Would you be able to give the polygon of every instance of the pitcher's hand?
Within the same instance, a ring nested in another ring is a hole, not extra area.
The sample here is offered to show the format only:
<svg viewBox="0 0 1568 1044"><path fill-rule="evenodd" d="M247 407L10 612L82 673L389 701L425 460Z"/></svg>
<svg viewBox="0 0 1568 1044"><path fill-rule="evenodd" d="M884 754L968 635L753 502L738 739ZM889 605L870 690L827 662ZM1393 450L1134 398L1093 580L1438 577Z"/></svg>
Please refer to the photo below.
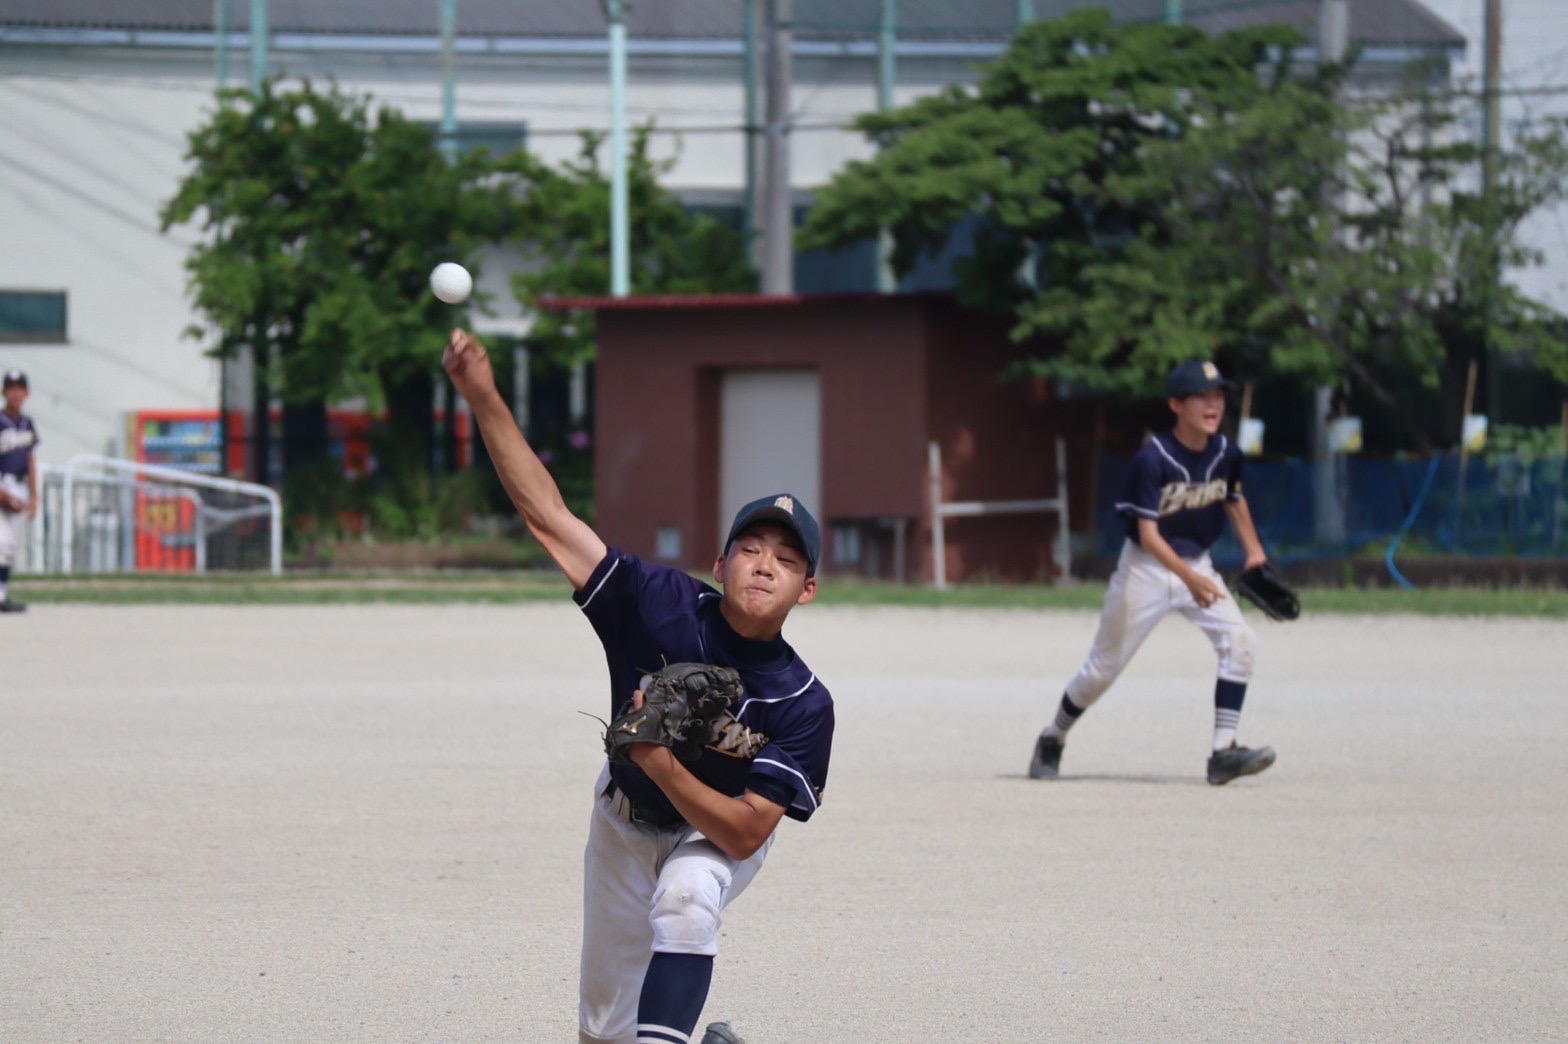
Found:
<svg viewBox="0 0 1568 1044"><path fill-rule="evenodd" d="M442 365L459 393L471 402L495 389L494 372L485 347L481 341L462 328L454 328L442 355Z"/></svg>

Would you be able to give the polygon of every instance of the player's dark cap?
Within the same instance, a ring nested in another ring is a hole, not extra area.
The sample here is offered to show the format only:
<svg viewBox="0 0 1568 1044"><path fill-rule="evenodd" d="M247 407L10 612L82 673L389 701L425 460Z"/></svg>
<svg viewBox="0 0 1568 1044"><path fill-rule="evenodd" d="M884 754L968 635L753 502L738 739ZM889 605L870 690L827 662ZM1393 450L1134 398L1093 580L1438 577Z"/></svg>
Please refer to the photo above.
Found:
<svg viewBox="0 0 1568 1044"><path fill-rule="evenodd" d="M737 513L724 544L725 552L745 528L757 522L766 521L779 522L792 530L798 536L808 560L808 576L814 576L819 562L821 543L820 527L814 518L794 494L782 493L759 498L743 506Z"/></svg>
<svg viewBox="0 0 1568 1044"><path fill-rule="evenodd" d="M5 372L3 379L3 387L8 388L14 385L18 385L24 387L28 387L28 380L25 374L21 370L13 369Z"/></svg>
<svg viewBox="0 0 1568 1044"><path fill-rule="evenodd" d="M1175 367L1167 376L1166 389L1168 398L1183 399L1219 387L1233 387L1234 383L1224 378L1216 366L1211 362L1203 360L1190 360Z"/></svg>

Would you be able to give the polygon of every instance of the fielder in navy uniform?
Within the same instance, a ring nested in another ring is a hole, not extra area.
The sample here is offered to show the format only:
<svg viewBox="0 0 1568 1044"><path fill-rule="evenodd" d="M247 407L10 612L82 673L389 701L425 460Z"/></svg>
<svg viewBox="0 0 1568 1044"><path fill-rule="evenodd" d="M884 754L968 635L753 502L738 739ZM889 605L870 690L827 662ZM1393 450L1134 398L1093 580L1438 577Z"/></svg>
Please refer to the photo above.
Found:
<svg viewBox="0 0 1568 1044"><path fill-rule="evenodd" d="M609 547L566 507L555 482L529 446L499 395L483 344L463 330L455 330L443 356L444 368L471 406L501 481L527 525L572 583L575 599L602 642L609 668L608 708L612 717L630 700L640 700L641 677L669 662L703 662L735 667L746 693L722 739L687 768L665 747L642 743L630 747L635 764L606 764L597 779L585 856L584 921L580 971L579 1040L591 1044L688 1044L708 995L723 909L750 884L762 865L783 816L805 821L818 809L826 780L835 721L828 691L780 634L789 611L814 599L820 543L819 525L798 499L784 492L747 504L737 513L712 571L721 591L676 570ZM726 1022L708 1026L705 1044L738 1042Z"/></svg>
<svg viewBox="0 0 1568 1044"><path fill-rule="evenodd" d="M1124 517L1127 538L1107 590L1099 628L1086 661L1067 685L1055 718L1038 736L1029 769L1031 778L1057 778L1066 735L1079 718L1111 686L1155 626L1169 613L1179 612L1203 631L1218 655L1212 752L1207 763L1207 781L1218 786L1267 769L1277 757L1271 747L1251 749L1236 744L1237 727L1246 691L1253 674L1257 638L1210 562L1209 549L1222 534L1227 516L1245 553L1246 568L1267 560L1241 489L1243 457L1238 447L1218 431L1224 415L1226 382L1212 362L1191 361L1174 368L1167 377L1168 404L1175 416L1174 427L1151 438L1135 456L1116 510Z"/></svg>
<svg viewBox="0 0 1568 1044"><path fill-rule="evenodd" d="M11 570L26 520L36 516L39 502L37 472L33 451L39 441L35 423L21 411L29 392L28 378L20 370L9 370L3 376L4 409L0 411L0 613L25 612L26 605L9 598L8 590Z"/></svg>

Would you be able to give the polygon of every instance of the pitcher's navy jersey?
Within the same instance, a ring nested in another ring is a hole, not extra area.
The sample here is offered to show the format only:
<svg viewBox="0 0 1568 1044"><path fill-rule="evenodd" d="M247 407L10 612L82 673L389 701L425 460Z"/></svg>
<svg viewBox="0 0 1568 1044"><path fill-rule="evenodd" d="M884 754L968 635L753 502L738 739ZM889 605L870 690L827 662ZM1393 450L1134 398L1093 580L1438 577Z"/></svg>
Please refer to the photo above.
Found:
<svg viewBox="0 0 1568 1044"><path fill-rule="evenodd" d="M643 562L634 555L612 548L574 598L604 645L610 677L610 717L615 717L645 676L668 663L700 662L733 667L740 673L745 695L719 743L704 750L690 770L707 785L727 795L739 796L748 788L783 806L791 818L804 821L818 808L826 782L834 723L832 696L782 637L766 642L737 635L720 614L720 592L673 568ZM612 763L609 769L617 787L634 802L678 815L661 790L634 764Z"/></svg>
<svg viewBox="0 0 1568 1044"><path fill-rule="evenodd" d="M1124 517L1128 538L1139 544L1138 519L1157 519L1159 532L1179 556L1192 559L1206 551L1222 535L1226 521L1224 502L1239 498L1244 457L1237 446L1222 435L1211 435L1203 451L1193 452L1180 443L1172 430L1158 433L1141 447L1135 456L1115 510Z"/></svg>
<svg viewBox="0 0 1568 1044"><path fill-rule="evenodd" d="M29 470L29 459L32 449L39 441L36 428L31 418L24 415L13 417L8 411L0 410L0 474L8 474L18 478L25 478Z"/></svg>

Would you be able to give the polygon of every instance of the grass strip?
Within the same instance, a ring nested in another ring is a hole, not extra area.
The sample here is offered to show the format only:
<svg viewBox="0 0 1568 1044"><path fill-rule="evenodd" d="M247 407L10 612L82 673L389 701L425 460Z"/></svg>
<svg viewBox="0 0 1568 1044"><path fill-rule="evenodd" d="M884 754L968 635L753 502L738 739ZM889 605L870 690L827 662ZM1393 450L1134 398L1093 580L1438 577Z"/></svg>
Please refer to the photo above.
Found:
<svg viewBox="0 0 1568 1044"><path fill-rule="evenodd" d="M293 574L281 577L120 575L97 577L19 577L13 586L16 598L41 606L66 603L116 605L174 604L295 605L372 604L507 604L567 600L570 591L562 576L551 571L494 573ZM1448 616L1568 618L1568 589L1447 587L1410 590L1391 588L1310 588L1300 591L1304 614L1414 614ZM1104 594L1103 582L1080 582L1062 586L985 584L963 585L939 591L925 585L903 585L828 577L819 588L818 605L1049 610L1099 610Z"/></svg>

